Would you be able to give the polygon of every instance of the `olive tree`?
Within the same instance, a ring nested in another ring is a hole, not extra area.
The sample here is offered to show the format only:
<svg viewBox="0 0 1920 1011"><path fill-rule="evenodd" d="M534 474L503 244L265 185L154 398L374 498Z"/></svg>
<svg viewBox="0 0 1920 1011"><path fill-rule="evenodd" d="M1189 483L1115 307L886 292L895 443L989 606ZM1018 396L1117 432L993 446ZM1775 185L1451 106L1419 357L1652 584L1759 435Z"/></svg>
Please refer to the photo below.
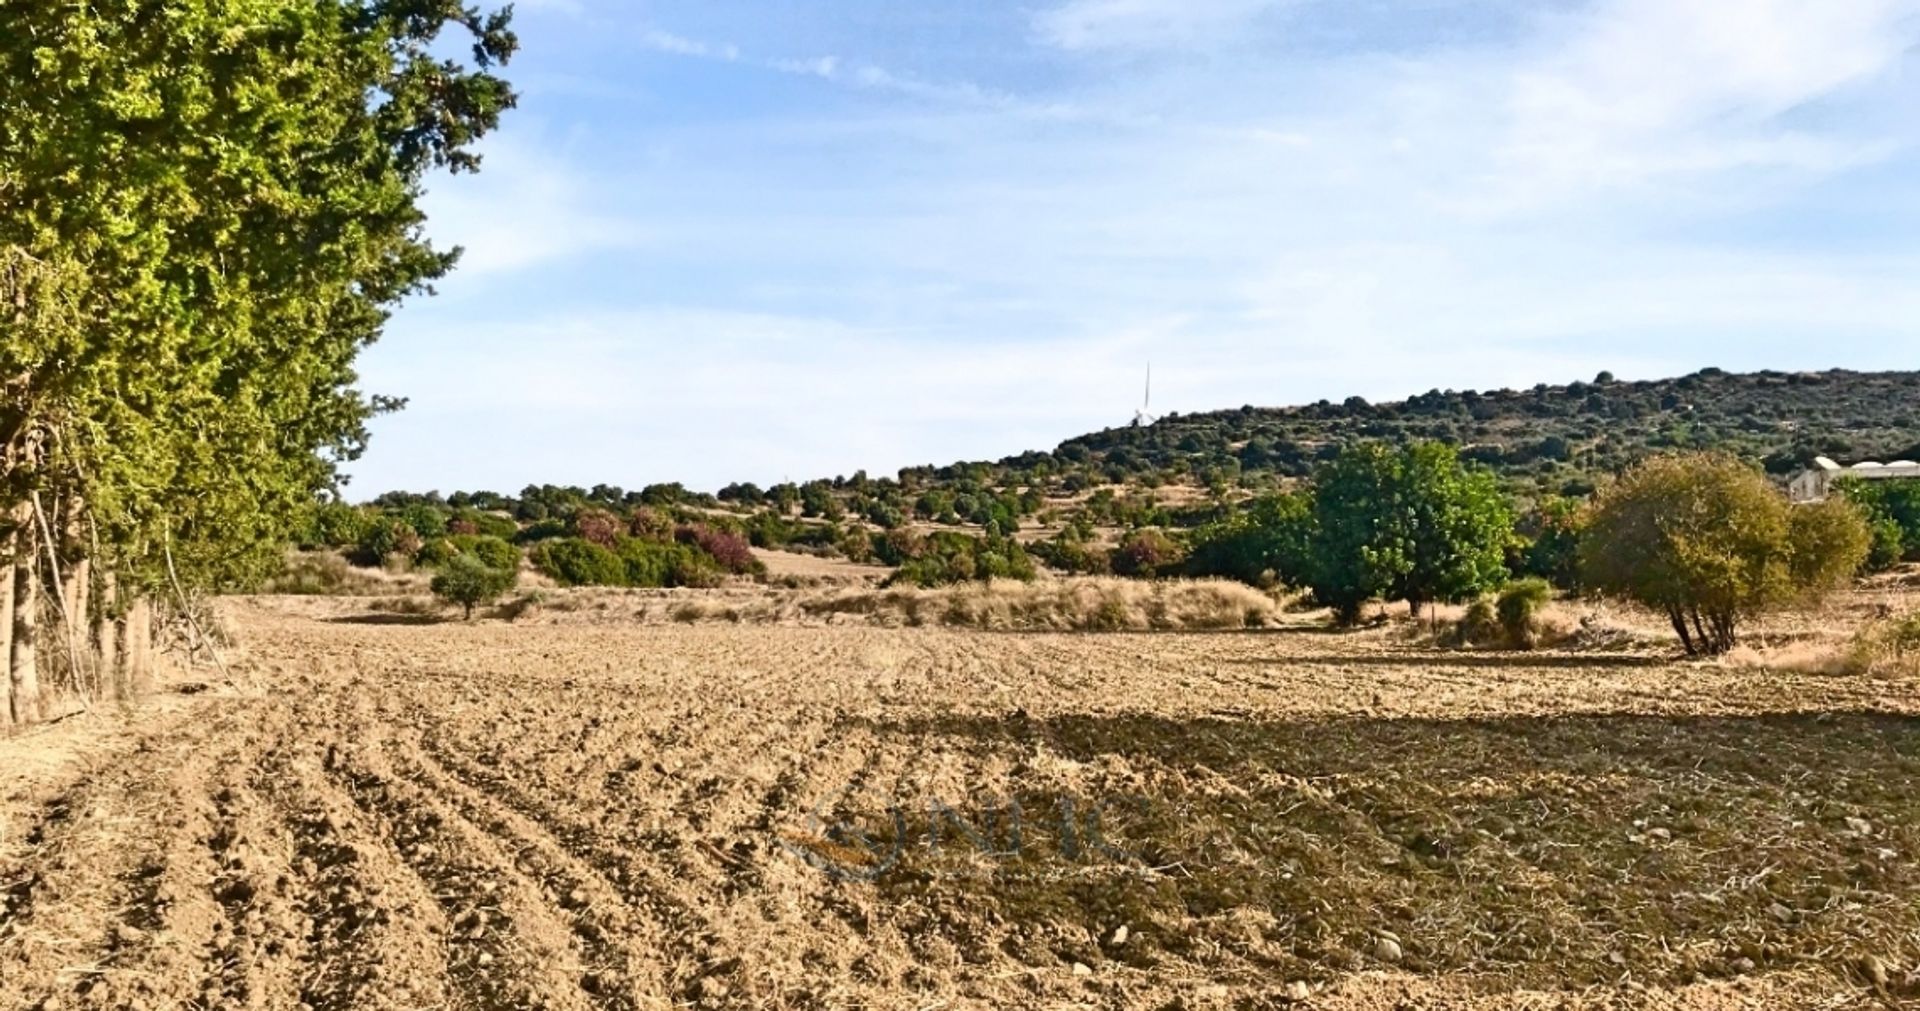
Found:
<svg viewBox="0 0 1920 1011"><path fill-rule="evenodd" d="M1719 655L1734 647L1740 625L1767 610L1816 599L1845 583L1866 561L1870 538L1868 526L1856 507L1838 498L1817 506L1794 506L1760 471L1726 455L1675 454L1644 462L1599 494L1591 506L1581 552L1588 585L1599 591L1635 601L1665 614L1689 655Z"/></svg>

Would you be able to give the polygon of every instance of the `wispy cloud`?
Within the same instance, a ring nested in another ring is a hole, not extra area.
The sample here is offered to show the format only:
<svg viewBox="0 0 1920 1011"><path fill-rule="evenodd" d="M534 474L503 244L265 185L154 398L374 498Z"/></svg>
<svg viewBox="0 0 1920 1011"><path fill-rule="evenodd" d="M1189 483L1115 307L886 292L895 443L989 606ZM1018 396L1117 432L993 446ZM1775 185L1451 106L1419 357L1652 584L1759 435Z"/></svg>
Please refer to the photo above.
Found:
<svg viewBox="0 0 1920 1011"><path fill-rule="evenodd" d="M1549 23L1545 45L1510 72L1505 84L1505 130L1496 148L1505 183L1539 194L1566 188L1621 185L1669 174L1697 174L1748 167L1828 172L1886 155L1889 146L1880 139L1818 132L1783 123L1781 117L1892 71L1914 43L1913 19L1920 16L1920 5L1908 0L1606 0L1587 11Z"/></svg>
<svg viewBox="0 0 1920 1011"><path fill-rule="evenodd" d="M1066 50L1154 49L1215 45L1263 13L1289 4L1294 0L1072 0L1038 12L1032 24L1040 40Z"/></svg>
<svg viewBox="0 0 1920 1011"><path fill-rule="evenodd" d="M426 200L431 235L440 245L463 247L459 273L464 277L505 274L591 252L637 246L647 238L645 225L622 216L600 202L599 184L566 157L564 140L539 136L539 127L522 124L521 131L500 134L483 145L483 171L476 176L445 180L431 189Z"/></svg>

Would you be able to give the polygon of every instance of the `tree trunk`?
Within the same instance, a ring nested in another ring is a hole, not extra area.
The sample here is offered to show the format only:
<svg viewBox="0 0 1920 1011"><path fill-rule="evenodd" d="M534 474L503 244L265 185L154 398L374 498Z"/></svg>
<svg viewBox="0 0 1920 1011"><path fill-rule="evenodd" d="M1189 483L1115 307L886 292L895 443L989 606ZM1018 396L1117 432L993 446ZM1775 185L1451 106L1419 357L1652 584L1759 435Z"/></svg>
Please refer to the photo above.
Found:
<svg viewBox="0 0 1920 1011"><path fill-rule="evenodd" d="M10 707L14 723L21 724L37 722L40 717L40 705L36 650L37 620L39 608L39 579L34 551L35 539L30 531L19 536L21 549L12 566L14 593L9 668L11 687Z"/></svg>
<svg viewBox="0 0 1920 1011"><path fill-rule="evenodd" d="M120 673L117 679L128 698L136 698L149 692L152 684L151 613L149 601L143 597L134 600L126 608L117 623L120 641L117 650Z"/></svg>
<svg viewBox="0 0 1920 1011"><path fill-rule="evenodd" d="M17 536L10 530L0 541L0 577L0 664L10 668L14 582L12 575L12 566ZM12 723L11 686L11 676L0 676L0 723Z"/></svg>
<svg viewBox="0 0 1920 1011"><path fill-rule="evenodd" d="M1677 608L1669 608L1669 618L1674 628L1678 634L1687 654L1691 656L1698 655L1698 649L1694 642L1683 613Z"/></svg>
<svg viewBox="0 0 1920 1011"><path fill-rule="evenodd" d="M91 583L92 577L90 560L83 558L72 563L70 569L62 574L67 577L63 595L67 627L65 633L70 644L69 657L75 669L70 672L73 689L89 700L97 697L102 687L97 665L93 662L96 654L90 649L89 618L92 601Z"/></svg>
<svg viewBox="0 0 1920 1011"><path fill-rule="evenodd" d="M94 657L100 683L97 687L104 693L110 692L117 698L124 699L117 668L117 627L113 617L115 602L115 579L111 572L103 572L98 579L92 612L89 616L88 633L90 651Z"/></svg>

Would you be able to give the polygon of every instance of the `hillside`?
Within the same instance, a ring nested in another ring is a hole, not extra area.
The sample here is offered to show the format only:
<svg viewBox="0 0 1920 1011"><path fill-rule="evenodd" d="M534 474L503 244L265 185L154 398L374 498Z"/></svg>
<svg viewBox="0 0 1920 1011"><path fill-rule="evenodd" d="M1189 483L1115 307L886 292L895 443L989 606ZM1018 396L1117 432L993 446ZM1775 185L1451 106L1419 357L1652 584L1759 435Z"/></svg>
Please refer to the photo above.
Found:
<svg viewBox="0 0 1920 1011"><path fill-rule="evenodd" d="M1112 429L1067 440L1050 456L1057 462L1091 464L1115 479L1155 472L1305 475L1315 460L1353 441L1437 439L1467 447L1465 454L1516 480L1611 472L1651 453L1678 448L1716 448L1764 461L1772 473L1787 473L1820 454L1845 459L1905 457L1920 451L1920 372L1729 373L1712 369L1675 379L1619 383L1604 375L1596 382L1483 392L1436 390L1402 402L1371 404L1359 398L1277 409L1252 407L1165 418L1152 425ZM1016 467L1030 464L1030 456L1001 462Z"/></svg>
<svg viewBox="0 0 1920 1011"><path fill-rule="evenodd" d="M889 529L908 518L1011 528L1049 503L1075 505L1095 491L1096 522L1128 525L1164 524L1190 504L1193 523L1211 516L1200 489L1259 491L1308 474L1316 463L1359 441L1443 440L1463 447L1463 456L1492 468L1519 494L1585 494L1597 478L1664 450L1706 448L1731 451L1783 476L1822 454L1844 461L1920 457L1920 372L1731 373L1710 369L1674 379L1625 382L1604 374L1591 383L1490 391L1434 391L1400 402L1372 404L1359 398L1282 408L1251 407L1162 418L1153 424L1114 428L1069 439L1051 451L1030 451L998 460L903 468L895 479L856 474L764 488L748 483L731 484L712 496L667 483L632 491L604 484L591 488L532 485L520 492L387 493L373 503L390 509L419 504L511 512L524 521L568 515L578 506L726 508L728 512L774 505L779 513L833 520L854 516Z"/></svg>

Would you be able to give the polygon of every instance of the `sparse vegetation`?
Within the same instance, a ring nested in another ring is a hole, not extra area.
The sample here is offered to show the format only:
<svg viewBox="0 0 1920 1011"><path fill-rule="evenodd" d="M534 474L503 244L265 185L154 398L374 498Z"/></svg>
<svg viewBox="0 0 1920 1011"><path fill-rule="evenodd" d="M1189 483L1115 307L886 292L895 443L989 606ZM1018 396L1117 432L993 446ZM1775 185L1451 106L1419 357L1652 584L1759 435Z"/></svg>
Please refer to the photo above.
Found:
<svg viewBox="0 0 1920 1011"><path fill-rule="evenodd" d="M1496 608L1498 623L1507 646L1518 649L1531 649L1536 645L1539 631L1537 617L1540 611L1552 598L1552 586L1543 579L1527 578L1510 584L1500 592Z"/></svg>

